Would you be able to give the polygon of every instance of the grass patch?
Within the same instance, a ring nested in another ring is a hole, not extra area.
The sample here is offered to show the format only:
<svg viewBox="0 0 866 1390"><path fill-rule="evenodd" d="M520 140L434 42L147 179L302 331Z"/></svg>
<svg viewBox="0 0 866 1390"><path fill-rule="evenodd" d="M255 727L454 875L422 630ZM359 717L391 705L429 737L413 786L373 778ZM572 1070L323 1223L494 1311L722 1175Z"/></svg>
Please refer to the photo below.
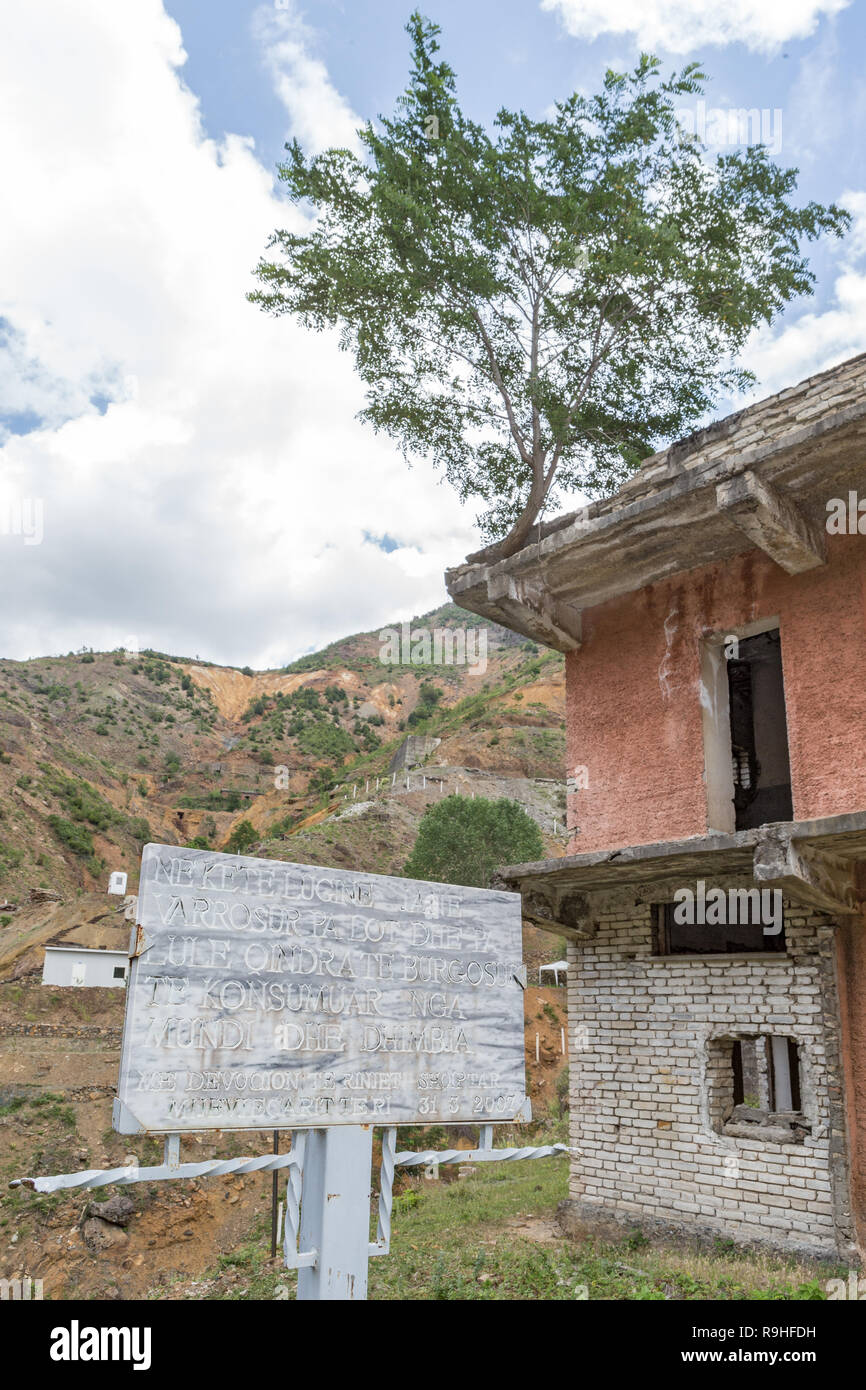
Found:
<svg viewBox="0 0 866 1390"><path fill-rule="evenodd" d="M719 1239L714 1249L701 1251L651 1243L635 1231L617 1242L575 1241L560 1237L552 1221L557 1204L567 1192L567 1158L554 1158L509 1165L480 1165L476 1174L452 1181L433 1181L414 1175L394 1201L391 1254L370 1260L368 1297L371 1301L578 1300L656 1301L819 1300L826 1298L825 1281L838 1270L781 1256L746 1253ZM248 1242L221 1258L201 1282L201 1298L233 1300L294 1299L297 1276L269 1260L269 1223L260 1221ZM529 1237L525 1227L533 1221L540 1223L541 1240ZM170 1284L150 1291L149 1297L172 1297Z"/></svg>

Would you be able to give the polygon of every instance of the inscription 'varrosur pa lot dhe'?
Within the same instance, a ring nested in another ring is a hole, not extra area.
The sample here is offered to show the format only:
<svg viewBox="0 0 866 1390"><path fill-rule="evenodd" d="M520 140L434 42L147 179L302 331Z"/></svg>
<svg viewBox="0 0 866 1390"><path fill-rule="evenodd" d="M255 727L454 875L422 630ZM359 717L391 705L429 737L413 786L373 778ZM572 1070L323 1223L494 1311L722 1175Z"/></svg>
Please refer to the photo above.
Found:
<svg viewBox="0 0 866 1390"><path fill-rule="evenodd" d="M526 1114L520 900L519 895L150 844L143 852L134 958L129 979L115 1126L121 1133L374 1124L484 1122Z"/></svg>

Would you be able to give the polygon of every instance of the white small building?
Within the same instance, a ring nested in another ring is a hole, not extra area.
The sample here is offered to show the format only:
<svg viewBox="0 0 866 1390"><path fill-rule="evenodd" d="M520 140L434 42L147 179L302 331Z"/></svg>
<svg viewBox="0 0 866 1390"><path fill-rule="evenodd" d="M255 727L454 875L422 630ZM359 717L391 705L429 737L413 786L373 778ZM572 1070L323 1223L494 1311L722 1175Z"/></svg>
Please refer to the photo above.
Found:
<svg viewBox="0 0 866 1390"><path fill-rule="evenodd" d="M94 949L71 946L47 946L45 950L42 984L57 986L125 987L129 965L128 952L119 950Z"/></svg>

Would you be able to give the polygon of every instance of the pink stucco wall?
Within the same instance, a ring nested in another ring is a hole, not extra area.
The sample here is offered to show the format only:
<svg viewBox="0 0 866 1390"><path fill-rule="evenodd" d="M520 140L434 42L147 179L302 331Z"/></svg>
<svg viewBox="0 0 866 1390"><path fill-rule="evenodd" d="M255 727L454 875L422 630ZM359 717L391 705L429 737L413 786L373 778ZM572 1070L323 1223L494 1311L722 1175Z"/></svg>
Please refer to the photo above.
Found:
<svg viewBox="0 0 866 1390"><path fill-rule="evenodd" d="M700 700L700 638L714 632L730 632L759 619L779 616L795 819L808 819L866 809L866 543L861 536L829 537L828 565L791 577L758 550L722 564L693 570L583 613L583 647L567 658L568 773L585 766L589 786L568 797L572 853L689 837L707 833L703 735Z"/></svg>

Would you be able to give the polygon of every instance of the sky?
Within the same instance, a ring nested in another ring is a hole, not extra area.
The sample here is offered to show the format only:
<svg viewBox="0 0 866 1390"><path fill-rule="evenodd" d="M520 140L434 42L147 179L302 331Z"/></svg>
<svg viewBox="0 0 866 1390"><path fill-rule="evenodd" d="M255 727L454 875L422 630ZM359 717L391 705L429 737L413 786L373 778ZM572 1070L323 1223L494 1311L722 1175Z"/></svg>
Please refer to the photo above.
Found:
<svg viewBox="0 0 866 1390"><path fill-rule="evenodd" d="M281 665L340 636L429 610L446 599L442 572L480 544L474 515L428 467L407 468L397 448L357 420L363 389L335 339L265 315L244 299L269 233L277 226L303 230L304 214L286 202L274 170L286 140L296 136L309 152L353 142L360 121L391 110L407 79L409 0L28 0L0 0L0 594L0 655L22 659L81 648L137 647L262 669ZM855 217L850 236L812 249L818 291L752 338L741 360L760 378L752 397L719 403L720 415L866 349L866 89L861 72L866 40L865 0L460 0L428 0L422 11L443 26L442 53L457 71L461 101L473 118L489 123L503 104L539 117L573 91L596 91L607 67L631 67L642 50L658 53L667 70L698 60L710 77L702 115L712 136L714 110L758 109L773 157L801 169L798 200L840 201Z"/></svg>

